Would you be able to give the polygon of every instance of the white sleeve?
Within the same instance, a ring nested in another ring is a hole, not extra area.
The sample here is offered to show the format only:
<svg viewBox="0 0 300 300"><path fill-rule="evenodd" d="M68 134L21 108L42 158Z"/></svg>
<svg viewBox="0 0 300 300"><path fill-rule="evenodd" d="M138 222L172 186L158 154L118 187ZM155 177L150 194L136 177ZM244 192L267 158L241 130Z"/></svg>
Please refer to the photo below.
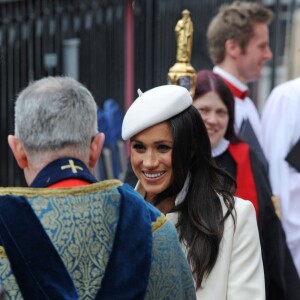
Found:
<svg viewBox="0 0 300 300"><path fill-rule="evenodd" d="M299 276L300 274L300 174L285 161L286 156L292 147L300 139L300 78L282 84L275 88L270 95L263 110L262 119L263 141L263 148L269 163L269 176L274 194L278 196L282 219L282 223L286 234L287 241L297 268Z"/></svg>
<svg viewBox="0 0 300 300"><path fill-rule="evenodd" d="M234 233L229 272L228 283L227 300L239 299L248 300L261 300L265 299L265 289L263 265L262 261L260 244L255 211L254 207L250 201L243 200L236 198L236 210L237 214L236 223L236 229Z"/></svg>

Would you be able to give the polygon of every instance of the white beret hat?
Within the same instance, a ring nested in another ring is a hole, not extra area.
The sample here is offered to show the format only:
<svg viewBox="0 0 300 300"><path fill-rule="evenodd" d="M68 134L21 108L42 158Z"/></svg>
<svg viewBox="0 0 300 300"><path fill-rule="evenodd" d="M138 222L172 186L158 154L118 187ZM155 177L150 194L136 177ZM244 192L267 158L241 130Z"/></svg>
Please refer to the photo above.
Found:
<svg viewBox="0 0 300 300"><path fill-rule="evenodd" d="M156 87L144 93L139 92L139 97L134 101L125 114L122 125L122 138L125 140L129 139L136 134L152 126L165 121L174 116L180 113L192 105L192 99L188 90L183 87L175 85L164 85L162 86Z"/></svg>

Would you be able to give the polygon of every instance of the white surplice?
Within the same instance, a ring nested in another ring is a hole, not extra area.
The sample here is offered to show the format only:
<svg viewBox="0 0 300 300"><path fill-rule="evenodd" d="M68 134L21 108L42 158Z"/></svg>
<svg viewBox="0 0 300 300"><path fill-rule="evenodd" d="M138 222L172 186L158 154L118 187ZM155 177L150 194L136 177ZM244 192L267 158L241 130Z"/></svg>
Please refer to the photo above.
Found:
<svg viewBox="0 0 300 300"><path fill-rule="evenodd" d="M263 142L264 151L269 162L269 176L274 194L279 196L279 201L282 218L282 223L286 234L288 245L291 251L299 275L300 277L300 173L298 172L285 161L285 157L293 146L300 138L300 78L283 83L276 87L271 93L264 108L262 116Z"/></svg>

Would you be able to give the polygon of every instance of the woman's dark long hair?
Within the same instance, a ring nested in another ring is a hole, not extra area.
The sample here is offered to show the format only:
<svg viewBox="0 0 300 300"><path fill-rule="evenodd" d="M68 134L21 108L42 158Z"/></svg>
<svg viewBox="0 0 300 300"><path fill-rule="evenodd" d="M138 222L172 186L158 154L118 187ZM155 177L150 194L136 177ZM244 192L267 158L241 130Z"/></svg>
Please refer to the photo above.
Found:
<svg viewBox="0 0 300 300"><path fill-rule="evenodd" d="M168 121L170 125L174 138L172 156L173 180L172 184L167 190L156 196L154 205L169 197L175 198L182 189L187 178L190 177L190 182L186 197L182 203L175 207L172 211L177 211L179 219L177 225L180 240L187 246L188 252L188 259L192 269L196 282L197 288L199 288L204 277L210 273L216 262L218 256L220 243L223 236L224 228L224 220L231 214L235 222L233 213L234 207L234 201L233 194L236 186L234 180L225 172L215 165L211 157L211 150L210 141L204 124L198 111L192 106ZM221 203L218 194L222 196L224 202L228 209L227 213L223 215Z"/></svg>

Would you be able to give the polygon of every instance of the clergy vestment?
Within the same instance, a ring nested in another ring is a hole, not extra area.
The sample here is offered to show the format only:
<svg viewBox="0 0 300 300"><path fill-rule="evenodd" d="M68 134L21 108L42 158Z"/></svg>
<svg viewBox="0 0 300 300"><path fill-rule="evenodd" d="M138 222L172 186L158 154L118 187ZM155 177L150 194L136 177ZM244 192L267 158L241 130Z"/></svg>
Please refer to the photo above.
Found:
<svg viewBox="0 0 300 300"><path fill-rule="evenodd" d="M262 134L261 123L258 112L252 100L247 96L243 99L238 97L236 92L229 86L234 96L235 100L235 131L238 135L244 119L248 119L255 133L260 144L262 144ZM241 93L248 91L248 87L233 76L219 67L215 66L212 71L220 76L224 79L226 83L231 83L236 89L241 91Z"/></svg>
<svg viewBox="0 0 300 300"><path fill-rule="evenodd" d="M265 277L266 291L266 300L279 300L283 299L296 300L299 298L300 290L300 281L288 247L283 229L280 221L277 216L271 199L272 195L270 184L264 169L254 152L250 149L248 145L242 142L234 143L229 143L223 139L219 145L211 151L217 164L228 172L232 176L236 179L237 187L237 196L250 200L256 209L257 220L261 246Z"/></svg>
<svg viewBox="0 0 300 300"><path fill-rule="evenodd" d="M40 172L33 182L31 188L0 188L0 283L4 289L6 299L170 299L196 299L191 272L178 240L176 229L159 211L145 201L130 187L117 180L110 180L97 183L93 176L81 162L73 158L64 158L50 164ZM63 182L67 185L81 185L74 187L57 188L57 184Z"/></svg>
<svg viewBox="0 0 300 300"><path fill-rule="evenodd" d="M244 141L249 144L251 148L255 151L257 156L263 165L267 173L268 165L264 153L262 149L262 131L260 118L257 109L254 104L252 100L248 96L248 87L232 75L227 72L219 67L215 66L212 71L222 77L234 96L235 103L234 112L235 110L234 119L235 121L234 126L236 134Z"/></svg>
<svg viewBox="0 0 300 300"><path fill-rule="evenodd" d="M288 159L290 152L300 139L300 77L299 78L283 83L275 88L271 93L266 103L262 114L263 142L264 151L269 162L269 176L274 194L279 197L279 204L281 212L283 226L287 237L287 241L293 257L299 275L300 277L300 173L296 166ZM298 154L295 163L300 162L300 151L295 148Z"/></svg>

